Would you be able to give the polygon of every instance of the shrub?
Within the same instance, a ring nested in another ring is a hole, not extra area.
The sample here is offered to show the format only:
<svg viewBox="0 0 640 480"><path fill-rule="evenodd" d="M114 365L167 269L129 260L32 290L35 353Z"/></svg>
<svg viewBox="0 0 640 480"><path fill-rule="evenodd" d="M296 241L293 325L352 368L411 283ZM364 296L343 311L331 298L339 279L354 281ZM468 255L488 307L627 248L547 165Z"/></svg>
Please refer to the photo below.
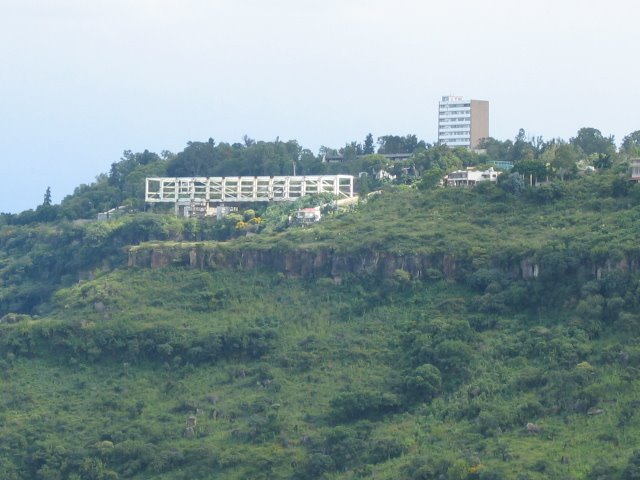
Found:
<svg viewBox="0 0 640 480"><path fill-rule="evenodd" d="M312 453L303 466L301 471L302 475L297 477L301 479L312 478L319 478L324 474L335 470L336 466L331 456L321 453Z"/></svg>
<svg viewBox="0 0 640 480"><path fill-rule="evenodd" d="M589 480L608 480L618 478L620 473L618 468L608 464L603 460L598 460L598 463L595 464L588 473L586 477ZM640 477L631 477L634 478L640 478Z"/></svg>
<svg viewBox="0 0 640 480"><path fill-rule="evenodd" d="M400 441L394 438L385 438L374 439L370 443L368 455L368 461L371 463L381 463L400 456L406 453L407 449L406 445Z"/></svg>
<svg viewBox="0 0 640 480"><path fill-rule="evenodd" d="M359 434L355 429L344 427L336 427L329 432L323 444L324 448L324 453L330 455L334 462L337 470L343 471L360 463L360 458L363 454L366 446Z"/></svg>
<svg viewBox="0 0 640 480"><path fill-rule="evenodd" d="M450 462L443 460L435 460L431 458L420 456L412 459L410 463L405 466L402 470L402 478L409 480L431 480L443 478L447 478L446 476L448 471L451 466Z"/></svg>
<svg viewBox="0 0 640 480"><path fill-rule="evenodd" d="M342 394L335 398L330 402L334 416L339 420L348 421L377 416L381 414L395 411L400 405L398 398L393 394L384 392L380 393L376 393L367 391L361 392L351 392Z"/></svg>
<svg viewBox="0 0 640 480"><path fill-rule="evenodd" d="M407 393L411 398L428 401L441 392L442 382L440 371L437 367L431 364L424 364L414 369L411 374L405 377L404 382Z"/></svg>
<svg viewBox="0 0 640 480"><path fill-rule="evenodd" d="M445 340L436 346L433 357L433 362L439 369L447 379L448 383L455 383L463 381L468 378L470 371L470 366L473 357L471 349L468 344L458 340Z"/></svg>

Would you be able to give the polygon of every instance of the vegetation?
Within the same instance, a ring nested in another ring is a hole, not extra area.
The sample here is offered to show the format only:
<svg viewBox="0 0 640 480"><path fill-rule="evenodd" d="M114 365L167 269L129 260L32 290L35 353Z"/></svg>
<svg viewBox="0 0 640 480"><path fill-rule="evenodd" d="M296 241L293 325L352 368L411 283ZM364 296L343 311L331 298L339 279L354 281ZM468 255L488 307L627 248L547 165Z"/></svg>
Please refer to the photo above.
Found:
<svg viewBox="0 0 640 480"><path fill-rule="evenodd" d="M323 222L304 228L289 228L284 218L298 205L252 206L221 221L176 218L161 212L141 212L138 176L166 174L167 169L199 164L212 175L262 150L250 172L268 172L269 157L284 170L295 143L246 141L237 147L193 142L180 154L129 153L93 185L81 187L58 206L46 199L35 211L0 216L0 471L5 479L379 478L436 479L634 479L640 473L640 419L637 415L640 365L640 249L640 189L627 180L625 163L637 146L633 133L616 152L611 139L584 128L570 142L529 140L523 131L514 142L488 139L482 154L423 145L412 136L383 139L384 153L413 147L414 180L400 177L348 210L326 211ZM516 173L471 189L436 189L428 174L492 160L514 161ZM402 173L407 164L391 165L371 151L373 138L369 135L350 168L383 167ZM102 223L77 218L124 204L130 211ZM127 266L128 259L151 252L165 256L153 266ZM579 162L600 163L596 170L580 172ZM201 265L190 260L194 250L203 259Z"/></svg>

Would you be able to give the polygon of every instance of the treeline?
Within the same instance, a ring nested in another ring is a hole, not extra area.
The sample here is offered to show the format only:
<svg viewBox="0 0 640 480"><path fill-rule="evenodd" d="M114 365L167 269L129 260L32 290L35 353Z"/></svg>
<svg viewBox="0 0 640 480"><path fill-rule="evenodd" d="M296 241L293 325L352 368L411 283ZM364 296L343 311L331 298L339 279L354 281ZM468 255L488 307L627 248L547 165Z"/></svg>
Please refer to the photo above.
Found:
<svg viewBox="0 0 640 480"><path fill-rule="evenodd" d="M26 224L66 219L95 218L96 214L122 205L134 211L144 210L144 178L152 176L233 176L347 174L359 175L362 171L370 175L363 189L377 187L373 175L382 169L394 174L396 183L416 183L419 179L424 187L432 187L449 171L470 166L488 166L494 162L510 162L514 164L514 171L524 175L532 182L558 177L564 180L576 175L579 168L605 169L618 167L625 169L627 160L640 155L640 129L625 136L618 150L612 136L606 136L594 128L582 128L568 141L558 138L545 140L541 137L529 137L522 128L513 140L499 140L490 137L482 141L477 152L464 148L430 144L412 134L404 136L387 135L378 137L376 144L371 133L361 142L353 141L340 148L321 147L317 155L294 140L257 141L245 136L242 143L217 143L211 138L207 141L191 141L179 154L164 151L159 154L147 151L135 153L127 150L119 161L112 164L108 173L100 174L93 183L80 185L58 205L52 205L50 189L45 193L43 203L33 210L28 210L18 214L0 214L0 224ZM386 154L411 154L408 159L397 161L388 160Z"/></svg>

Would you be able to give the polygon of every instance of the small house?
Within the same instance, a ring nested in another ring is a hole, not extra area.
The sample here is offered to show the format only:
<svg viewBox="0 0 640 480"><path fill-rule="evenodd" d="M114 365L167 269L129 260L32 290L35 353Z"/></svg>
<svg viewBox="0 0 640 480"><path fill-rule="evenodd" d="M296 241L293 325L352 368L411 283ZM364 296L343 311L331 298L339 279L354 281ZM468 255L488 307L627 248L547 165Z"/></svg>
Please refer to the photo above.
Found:
<svg viewBox="0 0 640 480"><path fill-rule="evenodd" d="M496 181L501 172L494 170L492 167L485 171L467 170L458 170L450 173L444 177L444 182L446 186L461 187L474 186L476 183L486 181Z"/></svg>
<svg viewBox="0 0 640 480"><path fill-rule="evenodd" d="M312 207L310 208L304 208L297 211L294 219L294 223L300 225L305 225L314 223L319 221L322 216L320 207Z"/></svg>

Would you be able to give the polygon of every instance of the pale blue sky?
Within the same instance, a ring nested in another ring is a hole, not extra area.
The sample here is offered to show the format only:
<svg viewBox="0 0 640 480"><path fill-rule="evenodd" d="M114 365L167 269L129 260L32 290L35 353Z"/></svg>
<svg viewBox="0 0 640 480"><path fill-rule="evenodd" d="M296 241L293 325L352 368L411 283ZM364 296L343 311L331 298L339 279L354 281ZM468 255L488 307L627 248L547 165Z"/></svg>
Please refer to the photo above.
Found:
<svg viewBox="0 0 640 480"><path fill-rule="evenodd" d="M640 128L640 95L638 91L640 36L640 1L540 0L526 3L501 0L441 2L405 0L0 0L0 211L13 212L37 206L50 185L56 204L81 183L88 183L120 158L123 150L181 151L189 140L241 141L243 134L260 140L294 139L316 152L321 145L338 147L371 133L375 135L414 133L430 143L436 139L438 101L442 95L453 94L490 101L492 137L513 138L521 127L531 134L569 139L582 126L594 127L621 140L624 135Z"/></svg>

